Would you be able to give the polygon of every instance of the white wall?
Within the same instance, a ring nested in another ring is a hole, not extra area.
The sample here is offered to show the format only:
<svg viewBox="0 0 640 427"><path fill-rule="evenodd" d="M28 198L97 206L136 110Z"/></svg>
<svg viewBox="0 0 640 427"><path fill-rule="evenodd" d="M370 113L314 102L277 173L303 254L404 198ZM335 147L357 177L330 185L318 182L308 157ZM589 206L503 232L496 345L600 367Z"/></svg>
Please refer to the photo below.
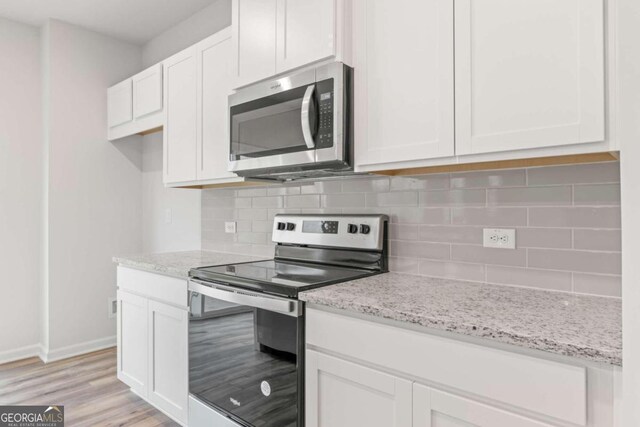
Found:
<svg viewBox="0 0 640 427"><path fill-rule="evenodd" d="M231 0L216 0L214 3L162 33L150 41L144 46L143 53L143 65L147 67L161 61L170 56L220 30L231 25Z"/></svg>
<svg viewBox="0 0 640 427"><path fill-rule="evenodd" d="M621 156L622 248L623 358L624 362L623 395L623 426L640 426L640 349L640 264L638 260L640 253L640 192L638 188L640 181L640 169L637 164L640 154L640 50L637 45L640 34L640 2L636 0L619 0L618 4L618 48L616 53L618 57L618 123L617 134L620 140Z"/></svg>
<svg viewBox="0 0 640 427"><path fill-rule="evenodd" d="M2 276L0 283L0 324L2 328L0 343L0 360L19 357L24 354L33 354L39 341L39 303L42 254L41 250L42 232L42 167L40 57L39 29L0 18L0 122L0 269Z"/></svg>
<svg viewBox="0 0 640 427"><path fill-rule="evenodd" d="M143 248L145 252L158 252L200 249L201 209L201 196L199 190L167 189L162 183L162 133L145 136L143 143L144 157L143 168ZM170 56L220 30L231 25L231 0L217 0L216 2L189 18L166 31L147 43L143 48L142 56L145 68ZM171 213L171 223L165 221L168 209Z"/></svg>
<svg viewBox="0 0 640 427"><path fill-rule="evenodd" d="M48 231L46 254L48 266L48 340L45 357L54 358L91 348L115 343L115 320L107 315L107 297L115 297L116 287L115 269L111 259L114 254L139 252L142 248L141 215L142 185L140 136L109 143L106 137L106 88L136 72L141 68L141 51L139 47L112 39L84 29L57 21L50 21L43 30L43 54L47 63L44 77L48 91L45 97L45 141L48 161L46 178Z"/></svg>

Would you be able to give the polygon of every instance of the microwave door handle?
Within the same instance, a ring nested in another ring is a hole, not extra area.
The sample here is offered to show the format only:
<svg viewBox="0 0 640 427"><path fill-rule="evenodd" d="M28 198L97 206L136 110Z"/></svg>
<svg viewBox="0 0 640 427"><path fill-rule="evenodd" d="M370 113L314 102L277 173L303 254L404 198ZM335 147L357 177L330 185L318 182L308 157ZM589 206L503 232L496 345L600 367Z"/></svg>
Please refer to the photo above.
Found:
<svg viewBox="0 0 640 427"><path fill-rule="evenodd" d="M301 116L301 121L303 136L306 144L309 149L313 149L315 146L311 129L310 106L311 108L312 97L315 90L315 84L314 84L307 87L302 101Z"/></svg>

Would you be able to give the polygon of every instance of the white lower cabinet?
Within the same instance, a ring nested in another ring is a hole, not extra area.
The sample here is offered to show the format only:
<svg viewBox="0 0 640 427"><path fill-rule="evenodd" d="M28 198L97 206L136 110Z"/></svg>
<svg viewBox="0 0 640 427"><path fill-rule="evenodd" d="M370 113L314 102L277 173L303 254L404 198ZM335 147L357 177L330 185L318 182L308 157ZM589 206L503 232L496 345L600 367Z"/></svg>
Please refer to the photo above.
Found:
<svg viewBox="0 0 640 427"><path fill-rule="evenodd" d="M447 337L384 323L373 317L369 319L306 307L306 395L305 410L307 427L345 427L349 426L398 427L564 427L568 426L615 427L616 374L613 367L583 364L577 359L565 359L513 347L513 351L457 339L454 335Z"/></svg>
<svg viewBox="0 0 640 427"><path fill-rule="evenodd" d="M118 364L117 369L118 378L138 394L144 397L147 395L148 373L147 326L148 299L125 292L118 291L117 298L118 313L117 320L117 330L118 338L117 342L118 354L117 360Z"/></svg>
<svg viewBox="0 0 640 427"><path fill-rule="evenodd" d="M118 358L117 376L137 394L147 400L151 404L183 425L187 425L188 409L188 321L189 315L186 303L187 284L186 280L120 267L118 271L118 330L117 350Z"/></svg>
<svg viewBox="0 0 640 427"><path fill-rule="evenodd" d="M154 301L149 301L148 312L148 346L149 350L148 379L148 400L155 406L179 420L186 420L188 411L188 378L185 374L188 370L188 311Z"/></svg>
<svg viewBox="0 0 640 427"><path fill-rule="evenodd" d="M311 350L306 351L306 427L351 427L356 426L379 427L411 427L412 383L406 380Z"/></svg>
<svg viewBox="0 0 640 427"><path fill-rule="evenodd" d="M526 427L549 427L553 425L525 417L469 399L414 383L413 388L413 427Z"/></svg>

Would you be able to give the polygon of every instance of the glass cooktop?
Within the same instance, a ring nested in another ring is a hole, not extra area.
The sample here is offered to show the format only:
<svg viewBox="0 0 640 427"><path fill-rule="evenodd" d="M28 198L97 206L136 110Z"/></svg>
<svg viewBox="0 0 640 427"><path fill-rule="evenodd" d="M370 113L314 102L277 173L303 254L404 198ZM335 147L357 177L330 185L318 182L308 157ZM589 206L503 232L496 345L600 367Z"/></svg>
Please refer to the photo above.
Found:
<svg viewBox="0 0 640 427"><path fill-rule="evenodd" d="M232 285L290 297L297 297L298 292L332 284L343 282L376 274L376 272L368 270L320 264L294 262L279 260L262 261L197 268L190 271L190 277L212 282Z"/></svg>

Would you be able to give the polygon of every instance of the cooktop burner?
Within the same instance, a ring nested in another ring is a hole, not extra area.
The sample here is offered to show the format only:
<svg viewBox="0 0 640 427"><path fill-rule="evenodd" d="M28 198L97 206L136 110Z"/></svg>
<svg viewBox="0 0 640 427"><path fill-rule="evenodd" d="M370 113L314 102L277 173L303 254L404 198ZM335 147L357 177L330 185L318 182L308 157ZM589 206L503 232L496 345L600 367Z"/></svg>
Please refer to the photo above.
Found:
<svg viewBox="0 0 640 427"><path fill-rule="evenodd" d="M313 288L369 276L378 272L369 270L319 264L287 261L289 260L272 260L196 268L192 272L192 278L220 282L224 282L238 286L291 297L297 297L298 292L308 290Z"/></svg>

